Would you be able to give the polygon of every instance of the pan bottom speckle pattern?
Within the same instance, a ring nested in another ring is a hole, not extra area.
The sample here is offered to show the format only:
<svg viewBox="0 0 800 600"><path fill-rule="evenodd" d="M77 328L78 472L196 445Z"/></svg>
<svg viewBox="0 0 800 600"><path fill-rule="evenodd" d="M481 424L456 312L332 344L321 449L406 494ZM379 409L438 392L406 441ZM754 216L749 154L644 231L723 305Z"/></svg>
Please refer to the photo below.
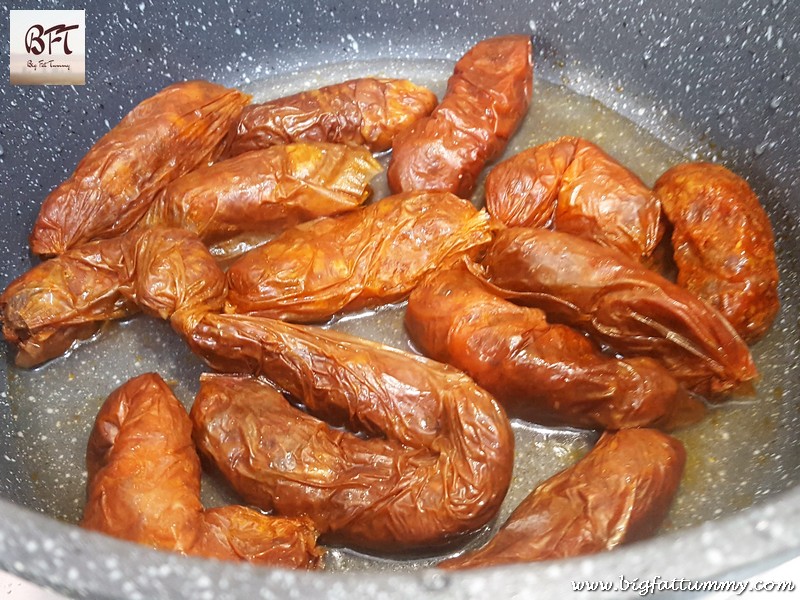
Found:
<svg viewBox="0 0 800 600"><path fill-rule="evenodd" d="M93 339L67 355L32 371L13 368L11 350L6 347L6 391L0 392L0 415L9 424L10 435L2 445L0 492L10 500L66 522L76 524L82 513L85 491L84 457L87 439L97 410L110 392L126 380L146 371L157 371L173 386L178 397L189 407L205 369L167 324L142 315L122 323L109 324ZM790 291L797 289L797 266L789 246L794 244L795 217L781 212L779 206L768 206L777 235L783 309L769 334L752 349L761 374L755 397L738 397L713 408L704 422L676 433L687 446L688 462L682 486L663 531L685 528L739 511L797 483L800 453L793 442L800 415L796 399L797 317ZM680 161L718 158L714 150L699 142L687 144L691 136L673 123L670 128L659 125L659 114L649 121L645 105L642 122L650 122L658 137L588 97L578 95L559 83L536 80L531 110L504 157L562 135L578 135L592 140L651 185L662 171ZM517 446L513 484L494 526L498 526L524 496L543 480L572 463L588 451L597 436L594 432L546 428L514 421ZM430 87L441 97L453 63L446 61L359 61L248 84L257 101L360 76L405 77ZM338 319L330 327L405 349L412 349L403 328L403 303ZM414 569L435 563L443 555L409 558L365 556L343 548L331 548L326 560L327 571ZM221 480L205 477L202 498L208 507L238 501L235 494ZM388 194L384 174L373 183L375 199ZM470 540L466 546L476 546L492 535L489 527ZM473 199L479 205L483 189L480 185ZM768 190L756 188L757 194L766 199ZM386 167L388 155L379 158Z"/></svg>

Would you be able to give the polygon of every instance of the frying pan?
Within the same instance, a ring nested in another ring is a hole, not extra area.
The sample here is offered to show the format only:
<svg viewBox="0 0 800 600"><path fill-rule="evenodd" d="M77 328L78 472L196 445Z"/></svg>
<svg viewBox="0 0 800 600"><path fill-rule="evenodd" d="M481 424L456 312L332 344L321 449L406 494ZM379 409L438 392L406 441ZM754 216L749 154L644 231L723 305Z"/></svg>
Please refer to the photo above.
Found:
<svg viewBox="0 0 800 600"><path fill-rule="evenodd" d="M770 334L753 349L763 375L756 398L737 399L713 413L698 433L689 432L691 456L684 492L665 531L653 539L593 557L460 573L444 573L425 567L431 560L365 561L341 553L330 573L297 573L169 555L84 531L75 526L83 499L83 453L91 422L102 399L126 378L152 368L179 377L176 393L188 401L201 364L182 349L166 326L143 318L111 329L70 356L33 371L15 369L7 347L0 363L0 568L73 596L100 598L224 598L414 598L559 597L573 592L569 580L674 578L709 579L754 573L800 553L800 446L800 382L798 329L800 193L794 185L800 169L800 137L798 133L800 6L787 0L554 1L372 2L349 8L334 0L209 3L201 6L132 0L85 3L87 30L87 85L72 87L0 87L0 239L0 288L32 265L26 239L43 197L70 173L84 152L136 103L174 81L201 77L234 87L267 80L260 93L274 96L288 87L309 87L388 69L405 76L438 70L443 77L463 51L480 39L501 33L530 32L536 48L536 80L555 82L594 99L634 122L642 132L690 158L712 156L747 178L766 206L776 231L782 310ZM540 479L567 464L593 440L590 434L534 430L524 438L530 479ZM56 8L56 3L43 1L16 8ZM219 500L225 491L203 491Z"/></svg>

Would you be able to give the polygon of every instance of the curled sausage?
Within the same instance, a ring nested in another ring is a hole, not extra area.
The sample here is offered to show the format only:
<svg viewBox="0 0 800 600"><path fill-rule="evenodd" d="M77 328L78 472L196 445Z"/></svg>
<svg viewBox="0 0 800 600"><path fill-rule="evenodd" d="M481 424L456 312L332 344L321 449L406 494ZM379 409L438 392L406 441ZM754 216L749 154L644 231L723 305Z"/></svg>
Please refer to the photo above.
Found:
<svg viewBox="0 0 800 600"><path fill-rule="evenodd" d="M140 223L144 226L162 225L186 229L194 233L212 247L213 254L223 254L230 241L240 234L273 234L298 223L351 210L362 204L369 195L368 183L382 169L365 148L334 144L299 143L272 147L264 150L251 152L208 166L199 168L173 181L155 201Z"/></svg>
<svg viewBox="0 0 800 600"><path fill-rule="evenodd" d="M406 80L363 78L300 93L261 104L254 104L245 108L233 130L228 154L232 156L249 151L297 141L345 143L367 146L373 153L388 150L395 136L432 111L438 99L430 90Z"/></svg>
<svg viewBox="0 0 800 600"><path fill-rule="evenodd" d="M623 355L652 356L663 363L673 376L692 390L705 395L715 395L730 391L756 378L757 371L747 346L720 313L694 295L642 266L620 252L568 234L544 229L512 228L500 232L488 250L484 263L491 282L517 301L542 308L551 317L582 328Z"/></svg>
<svg viewBox="0 0 800 600"><path fill-rule="evenodd" d="M461 372L430 360L343 334L260 317L206 313L187 337L191 348L217 371L262 375L303 405L313 417L289 406L274 390L254 381L231 378L207 378L192 410L197 447L216 464L240 494L250 502L283 515L308 514L327 540L366 549L393 552L442 546L486 524L495 515L509 485L513 459L513 434L504 412L489 395ZM324 419L333 426L345 425L352 433L336 429L316 419Z"/></svg>
<svg viewBox="0 0 800 600"><path fill-rule="evenodd" d="M651 256L663 235L663 227L660 221L661 205L654 193L634 174L611 157L595 144L581 138L564 137L520 153L493 168L486 179L486 207L491 215L510 227L549 227L589 239L606 246L614 247L635 258Z"/></svg>
<svg viewBox="0 0 800 600"><path fill-rule="evenodd" d="M226 312L247 313L303 322L324 320L341 311L350 311L404 299L425 274L439 267L451 264L463 256L473 256L491 240L489 218L484 211L478 212L471 203L444 192L417 192L391 196L355 212L302 224L285 232L271 242L244 255L228 271L229 294L226 305Z"/></svg>
<svg viewBox="0 0 800 600"><path fill-rule="evenodd" d="M135 230L116 238L90 242L39 264L12 282L0 297L0 318L5 338L19 350L15 361L19 366L30 367L60 355L77 341L92 336L104 321L123 318L141 310L166 320L182 309L191 314L222 308L226 291L225 276L202 242L192 233L177 229L159 227L145 230Z"/></svg>
<svg viewBox="0 0 800 600"><path fill-rule="evenodd" d="M214 159L220 152L228 130L250 97L237 91L204 81L194 81L171 85L138 105L121 122L98 141L80 162L72 176L54 190L44 201L30 238L31 250L38 255L57 255L91 240L117 236L131 229L145 213L157 194L173 180L193 169Z"/></svg>
<svg viewBox="0 0 800 600"><path fill-rule="evenodd" d="M679 485L685 462L685 451L680 441L655 430L630 429L612 433L604 433L594 448L578 463L544 482L520 504L489 543L481 549L442 562L438 566L448 569L464 569L578 556L599 552L652 535L665 518Z"/></svg>
<svg viewBox="0 0 800 600"><path fill-rule="evenodd" d="M604 356L588 339L568 326L548 324L543 312L538 309L518 306L501 298L462 264L453 269L434 272L413 291L409 299L405 323L412 340L425 355L463 370L499 401L510 415L542 424L611 429L647 426L673 426L695 420L704 413L703 405L686 394L671 375L653 359L645 357L619 360Z"/></svg>
<svg viewBox="0 0 800 600"><path fill-rule="evenodd" d="M466 53L456 64L443 100L430 116L419 121L395 139L388 174L389 185L393 192L426 189L448 191L463 197L469 196L484 165L501 154L526 113L531 99L533 78L532 47L530 36L510 35L481 41Z"/></svg>
<svg viewBox="0 0 800 600"><path fill-rule="evenodd" d="M89 441L87 452L88 483L87 500L81 526L159 549L227 560L245 560L265 564L299 568L316 567L323 552L316 546L317 533L308 519L290 519L267 516L242 506L228 506L204 511L200 501L200 463L191 438L191 422L184 408L158 374L149 373L130 380L112 393L99 411Z"/></svg>
<svg viewBox="0 0 800 600"><path fill-rule="evenodd" d="M708 163L681 164L668 170L657 181L654 189L661 201L666 215L673 226L674 257L678 268L678 284L693 292L720 311L746 341L753 342L766 332L779 310L778 277L773 234L769 218L748 183L724 167Z"/></svg>

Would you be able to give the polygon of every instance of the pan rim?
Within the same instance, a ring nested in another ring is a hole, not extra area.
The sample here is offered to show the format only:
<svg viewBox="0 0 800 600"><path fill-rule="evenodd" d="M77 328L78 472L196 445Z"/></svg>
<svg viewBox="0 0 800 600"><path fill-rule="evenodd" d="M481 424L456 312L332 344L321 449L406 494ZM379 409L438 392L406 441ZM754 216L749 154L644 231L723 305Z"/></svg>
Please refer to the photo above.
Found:
<svg viewBox="0 0 800 600"><path fill-rule="evenodd" d="M489 589L498 597L525 597L572 593L570 581L619 580L622 574L629 580L718 579L737 572L757 573L776 560L800 556L800 486L777 493L770 499L739 512L596 555L559 560L487 568L453 573L430 568L403 572L301 572L186 556L155 550L65 523L0 498L0 568L24 579L78 597L105 598L109 597L140 598L257 597L264 589L277 598L310 597L324 598L353 597L360 594L400 599L418 599L421 593L433 598L483 598ZM636 591L612 597L641 596Z"/></svg>

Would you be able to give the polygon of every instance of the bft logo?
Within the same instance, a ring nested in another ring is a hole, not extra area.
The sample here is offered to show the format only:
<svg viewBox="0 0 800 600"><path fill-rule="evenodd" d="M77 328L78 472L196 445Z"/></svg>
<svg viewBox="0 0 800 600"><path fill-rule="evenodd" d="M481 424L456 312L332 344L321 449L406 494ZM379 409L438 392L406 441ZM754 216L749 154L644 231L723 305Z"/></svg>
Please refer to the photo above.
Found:
<svg viewBox="0 0 800 600"><path fill-rule="evenodd" d="M85 10L10 10L10 38L11 54L10 59L11 83L17 85L57 84L66 85L81 85L85 83Z"/></svg>
<svg viewBox="0 0 800 600"><path fill-rule="evenodd" d="M30 27L27 32L25 38L25 46L27 52L35 55L40 55L44 52L46 47L49 55L53 55L53 45L60 43L63 49L63 54L68 55L73 53L68 44L68 35L71 30L75 30L80 28L79 24L67 25L62 23L46 29L40 24L36 24ZM45 35L46 37L47 45L45 45Z"/></svg>

